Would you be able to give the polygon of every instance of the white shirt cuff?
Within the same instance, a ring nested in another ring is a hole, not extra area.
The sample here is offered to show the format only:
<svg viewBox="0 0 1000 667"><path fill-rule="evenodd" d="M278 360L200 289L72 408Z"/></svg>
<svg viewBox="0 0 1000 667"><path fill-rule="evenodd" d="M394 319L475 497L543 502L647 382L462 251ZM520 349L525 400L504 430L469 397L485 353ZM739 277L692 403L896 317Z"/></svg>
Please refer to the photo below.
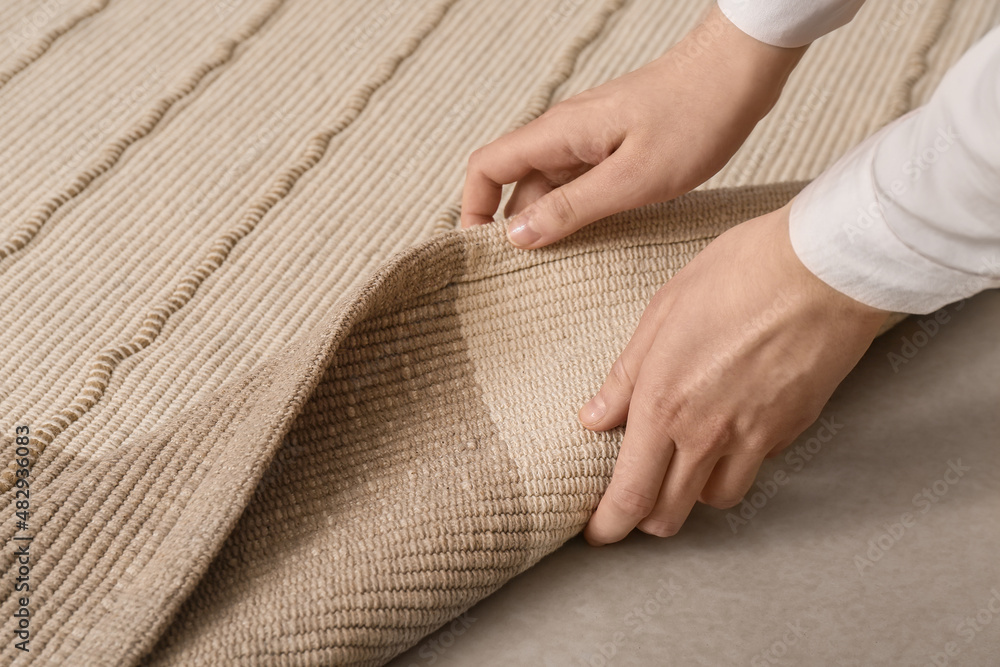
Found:
<svg viewBox="0 0 1000 667"><path fill-rule="evenodd" d="M808 269L833 288L865 304L889 311L925 314L990 287L987 280L938 264L917 253L898 238L886 222L871 177L872 158L879 139L890 129L891 124L852 150L819 178L808 185L792 202L790 214L790 234L793 250Z"/></svg>
<svg viewBox="0 0 1000 667"><path fill-rule="evenodd" d="M803 46L851 21L865 0L718 0L718 6L728 19L744 32L762 42L780 47L791 48Z"/></svg>
<svg viewBox="0 0 1000 667"><path fill-rule="evenodd" d="M894 121L847 153L831 168L805 188L791 204L790 233L793 248L804 265L831 287L868 305L892 311L924 314L992 287L1000 286L1000 27L972 47L947 74L929 103Z"/></svg>

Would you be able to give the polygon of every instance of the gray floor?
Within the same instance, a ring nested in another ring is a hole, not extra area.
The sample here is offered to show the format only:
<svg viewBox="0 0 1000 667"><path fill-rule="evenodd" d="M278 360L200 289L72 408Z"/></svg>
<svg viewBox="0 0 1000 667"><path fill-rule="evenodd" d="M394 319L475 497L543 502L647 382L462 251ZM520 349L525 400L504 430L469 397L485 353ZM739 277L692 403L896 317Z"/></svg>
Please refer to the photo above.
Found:
<svg viewBox="0 0 1000 667"><path fill-rule="evenodd" d="M1000 291L992 291L941 310L942 315L910 318L878 340L830 401L822 420L806 431L788 453L766 462L757 479L762 488L742 514L699 506L678 536L662 540L636 533L619 545L594 549L578 537L391 664L397 667L431 665L751 665L1000 665L1000 299ZM836 433L818 430L824 418Z"/></svg>

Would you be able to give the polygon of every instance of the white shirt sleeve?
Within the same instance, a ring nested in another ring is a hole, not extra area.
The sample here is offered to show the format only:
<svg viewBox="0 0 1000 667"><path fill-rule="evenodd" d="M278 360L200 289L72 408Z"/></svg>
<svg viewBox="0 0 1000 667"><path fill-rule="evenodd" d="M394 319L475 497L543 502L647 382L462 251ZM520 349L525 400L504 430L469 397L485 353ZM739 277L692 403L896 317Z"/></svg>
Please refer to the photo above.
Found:
<svg viewBox="0 0 1000 667"><path fill-rule="evenodd" d="M791 48L805 45L850 21L863 4L865 0L718 0L718 6L728 19L744 32L758 40L775 46Z"/></svg>
<svg viewBox="0 0 1000 667"><path fill-rule="evenodd" d="M927 104L894 121L856 147L802 191L791 204L790 234L793 247L804 264L825 283L863 303L886 310L923 314L991 287L1000 287L1000 28L996 28L979 41L949 70Z"/></svg>

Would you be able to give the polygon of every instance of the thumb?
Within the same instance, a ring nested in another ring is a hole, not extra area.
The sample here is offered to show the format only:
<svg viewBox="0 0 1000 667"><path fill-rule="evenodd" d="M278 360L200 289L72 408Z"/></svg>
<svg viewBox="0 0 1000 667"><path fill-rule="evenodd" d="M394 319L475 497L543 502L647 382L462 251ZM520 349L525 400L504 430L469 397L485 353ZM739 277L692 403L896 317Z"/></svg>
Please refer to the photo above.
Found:
<svg viewBox="0 0 1000 667"><path fill-rule="evenodd" d="M640 206L645 203L631 187L629 175L635 171L630 166L633 162L626 152L619 149L605 160L572 181L551 191L539 198L511 219L508 228L508 238L513 245L525 249L542 247L565 237L590 223L623 210Z"/></svg>

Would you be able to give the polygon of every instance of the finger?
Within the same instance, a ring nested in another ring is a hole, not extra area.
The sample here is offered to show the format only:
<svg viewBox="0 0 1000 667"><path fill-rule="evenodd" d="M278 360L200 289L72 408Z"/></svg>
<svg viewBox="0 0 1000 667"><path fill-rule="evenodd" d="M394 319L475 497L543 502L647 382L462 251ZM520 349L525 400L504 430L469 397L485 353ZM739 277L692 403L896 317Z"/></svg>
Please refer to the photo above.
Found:
<svg viewBox="0 0 1000 667"><path fill-rule="evenodd" d="M578 417L583 425L589 429L598 431L611 429L623 423L628 415L630 403L639 371L666 316L667 306L660 292L655 296L645 310L635 331L621 354L612 365L607 377L599 390L579 411Z"/></svg>
<svg viewBox="0 0 1000 667"><path fill-rule="evenodd" d="M728 509L740 503L752 486L763 459L760 454L748 452L722 456L710 475L699 496L700 501L718 509Z"/></svg>
<svg viewBox="0 0 1000 667"><path fill-rule="evenodd" d="M650 430L646 422L629 423L616 463L612 479L595 511L584 530L584 537L592 545L601 545L621 540L653 509L674 449L673 441L668 437Z"/></svg>
<svg viewBox="0 0 1000 667"><path fill-rule="evenodd" d="M553 190L527 207L509 223L508 237L513 245L523 248L538 248L552 243L597 220L620 211L636 207L645 203L639 190L633 188L634 162L629 150L623 146L593 168L566 184Z"/></svg>
<svg viewBox="0 0 1000 667"><path fill-rule="evenodd" d="M522 179L535 169L554 168L553 172L563 167L556 164L567 159L564 134L554 131L551 124L542 116L474 151L469 159L462 196L461 211L461 228L492 222L502 196L502 186Z"/></svg>
<svg viewBox="0 0 1000 667"><path fill-rule="evenodd" d="M656 398L662 391L661 364L653 365L657 360L652 353L647 353L637 378L633 396L628 411L628 422L610 483L583 533L587 541L595 545L610 543L622 539L654 509L675 449L669 430L663 401Z"/></svg>
<svg viewBox="0 0 1000 667"><path fill-rule="evenodd" d="M518 213L528 205L550 192L556 186L538 171L533 171L518 181L504 209L504 216L509 217Z"/></svg>
<svg viewBox="0 0 1000 667"><path fill-rule="evenodd" d="M678 449L671 458L667 473L653 510L638 524L638 528L644 532L662 537L670 536L677 533L689 515L700 492L713 471L717 458L695 451L686 451Z"/></svg>

